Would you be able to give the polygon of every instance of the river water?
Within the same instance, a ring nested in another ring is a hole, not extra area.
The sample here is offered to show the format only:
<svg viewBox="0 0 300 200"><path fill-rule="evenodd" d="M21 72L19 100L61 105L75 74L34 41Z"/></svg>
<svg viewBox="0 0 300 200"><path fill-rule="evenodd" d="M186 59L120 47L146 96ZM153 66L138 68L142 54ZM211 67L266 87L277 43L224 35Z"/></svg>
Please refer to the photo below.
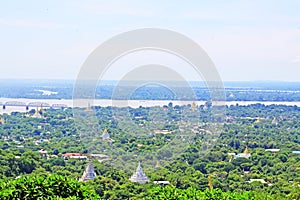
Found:
<svg viewBox="0 0 300 200"><path fill-rule="evenodd" d="M194 103L198 105L204 105L206 101L193 101L159 100L120 100L98 99L92 101L84 99L85 100L77 100L73 101L72 99L39 99L5 98L0 98L0 105L7 103L5 102L15 101L22 102L27 104L33 102L38 102L47 103L51 105L56 104L64 104L70 107L88 107L88 105L93 106L100 106L105 107L110 106L121 107L125 107L129 106L135 108L140 106L147 107L159 106L168 105L171 101L175 107L175 105L185 105ZM300 106L300 102L275 102L269 101L265 102L255 101L227 101L226 104L228 106L237 104L242 105L248 105L260 103L266 105L273 105L271 104L279 105ZM20 106L6 106L5 110L1 105L0 110L0 114L6 113L17 112L27 112L26 107ZM36 107L29 107L29 109L36 109Z"/></svg>

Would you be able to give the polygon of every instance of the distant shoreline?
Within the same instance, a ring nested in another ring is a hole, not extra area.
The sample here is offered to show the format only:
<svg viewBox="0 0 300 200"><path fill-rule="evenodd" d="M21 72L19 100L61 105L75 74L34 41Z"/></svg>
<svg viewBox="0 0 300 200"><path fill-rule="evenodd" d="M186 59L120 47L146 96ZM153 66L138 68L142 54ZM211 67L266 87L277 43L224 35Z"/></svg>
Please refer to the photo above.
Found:
<svg viewBox="0 0 300 200"><path fill-rule="evenodd" d="M52 81L48 80L29 80L25 81L19 80L12 81L0 79L0 98L9 98L7 99L22 98L25 102L28 99L35 99L38 101L55 101L59 99L64 100L72 100L72 96L84 97L89 96L94 97L98 100L102 101L106 101L112 98L115 99L125 100L129 98L137 100L149 100L153 99L158 100L164 100L168 101L172 98L175 102L178 99L183 99L187 101L192 101L196 99L203 101L209 100L211 92L206 83L202 81L188 81L189 87L186 87L187 85L167 81L166 84L161 85L150 82L146 84L142 83L129 81L130 84L121 84L120 86L118 81L112 81L104 80L98 83L96 89L92 84L90 89L94 88L96 90L89 94L75 94L78 92L75 88L81 87L69 80ZM227 82L223 82L224 88L221 86L222 95L231 101L244 101L267 102L300 102L300 82L279 82L265 81L251 82L247 81L241 82ZM89 88L89 83L88 81L84 87Z"/></svg>

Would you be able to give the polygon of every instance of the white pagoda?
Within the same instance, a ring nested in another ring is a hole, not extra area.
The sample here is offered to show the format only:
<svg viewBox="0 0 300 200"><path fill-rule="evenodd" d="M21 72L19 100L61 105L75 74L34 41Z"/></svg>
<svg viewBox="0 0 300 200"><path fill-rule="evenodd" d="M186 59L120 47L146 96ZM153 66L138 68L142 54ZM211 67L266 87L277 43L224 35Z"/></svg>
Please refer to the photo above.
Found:
<svg viewBox="0 0 300 200"><path fill-rule="evenodd" d="M108 129L105 129L102 134L102 139L105 140L111 139L110 138L110 136L107 130Z"/></svg>
<svg viewBox="0 0 300 200"><path fill-rule="evenodd" d="M271 123L277 126L278 125L278 121L276 117L275 116Z"/></svg>
<svg viewBox="0 0 300 200"><path fill-rule="evenodd" d="M84 182L90 180L92 180L96 178L96 174L94 170L94 168L92 164L92 162L89 162L81 178L80 177L80 181Z"/></svg>
<svg viewBox="0 0 300 200"><path fill-rule="evenodd" d="M137 182L141 184L144 184L150 181L149 180L148 178L142 170L141 164L139 161L138 166L135 173L133 174L129 180L132 182Z"/></svg>
<svg viewBox="0 0 300 200"><path fill-rule="evenodd" d="M44 117L39 113L38 107L35 112L31 117L34 118L39 118L39 119Z"/></svg>

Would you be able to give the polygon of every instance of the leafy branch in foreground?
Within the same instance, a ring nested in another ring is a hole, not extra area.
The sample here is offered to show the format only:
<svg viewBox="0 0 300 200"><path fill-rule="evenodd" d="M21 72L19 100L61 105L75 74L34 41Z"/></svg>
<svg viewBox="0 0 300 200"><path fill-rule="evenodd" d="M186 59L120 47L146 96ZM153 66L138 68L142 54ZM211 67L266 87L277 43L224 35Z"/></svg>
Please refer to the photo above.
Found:
<svg viewBox="0 0 300 200"><path fill-rule="evenodd" d="M15 199L31 200L36 199L98 199L98 197L93 190L90 189L82 183L72 179L65 177L57 175L48 175L46 176L30 176L24 177L14 180L6 181L8 182L2 181L0 183L0 199L6 200Z"/></svg>

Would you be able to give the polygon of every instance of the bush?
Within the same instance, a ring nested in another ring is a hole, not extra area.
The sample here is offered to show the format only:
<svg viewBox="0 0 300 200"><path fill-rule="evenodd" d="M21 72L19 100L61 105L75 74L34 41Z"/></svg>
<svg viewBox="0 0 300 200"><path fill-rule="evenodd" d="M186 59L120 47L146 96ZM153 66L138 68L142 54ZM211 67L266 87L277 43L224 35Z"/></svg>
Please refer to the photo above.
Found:
<svg viewBox="0 0 300 200"><path fill-rule="evenodd" d="M38 199L97 199L97 196L94 191L90 189L82 183L72 179L66 177L55 175L46 175L42 176L31 176L23 177L19 179L7 181L8 182L0 181L0 199L6 200L15 199L29 200Z"/></svg>

